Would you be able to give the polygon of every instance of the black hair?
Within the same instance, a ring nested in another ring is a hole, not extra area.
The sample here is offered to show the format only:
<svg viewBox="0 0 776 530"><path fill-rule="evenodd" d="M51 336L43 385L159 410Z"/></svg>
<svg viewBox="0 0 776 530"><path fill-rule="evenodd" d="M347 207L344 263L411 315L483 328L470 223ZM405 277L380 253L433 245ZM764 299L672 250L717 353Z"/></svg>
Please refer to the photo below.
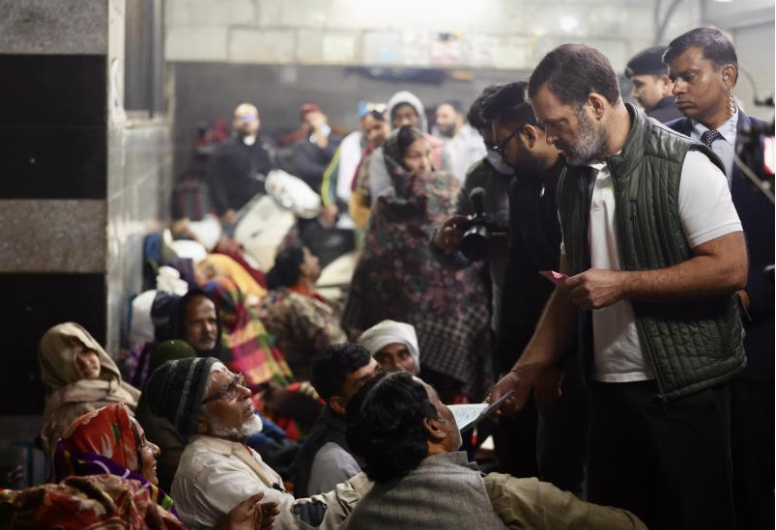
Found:
<svg viewBox="0 0 776 530"><path fill-rule="evenodd" d="M280 251L276 256L274 265L267 275L267 286L270 290L282 287L289 287L295 285L299 280L301 274L300 267L304 261L304 251L302 246L298 245L291 245Z"/></svg>
<svg viewBox="0 0 776 530"><path fill-rule="evenodd" d="M358 344L350 343L344 343L331 346L325 350L313 364L310 382L318 394L327 401L333 396L343 394L343 386L347 376L370 362L371 356L370 352Z"/></svg>
<svg viewBox="0 0 776 530"><path fill-rule="evenodd" d="M542 59L531 75L528 85L529 95L532 99L546 82L549 89L561 103L578 107L584 104L592 92L600 94L611 104L615 104L620 98L619 87L617 77L608 58L597 49L583 44L565 44L555 48Z"/></svg>
<svg viewBox="0 0 776 530"><path fill-rule="evenodd" d="M703 57L713 62L717 68L732 63L738 70L738 62L735 47L726 35L716 28L706 27L701 27L690 30L671 41L663 56L663 62L667 65L687 50L694 47L701 48L703 53Z"/></svg>
<svg viewBox="0 0 776 530"><path fill-rule="evenodd" d="M199 288L191 288L184 296L178 299L175 311L176 316L173 328L173 335L170 339L176 338L181 340L185 340L186 328L186 315L189 304L195 299L201 297L206 299L213 303L215 309L217 324L217 330L216 345L213 350L207 352L203 352L196 349L198 356L212 356L220 359L221 353L222 324L218 305L208 293ZM168 338L161 338L155 335L155 341L168 340Z"/></svg>
<svg viewBox="0 0 776 530"><path fill-rule="evenodd" d="M492 121L497 119L503 123L514 126L520 125L528 123L533 125L540 126L531 106L526 97L526 93L528 84L523 81L510 83L502 86L502 88L487 101L483 111L484 118Z"/></svg>
<svg viewBox="0 0 776 530"><path fill-rule="evenodd" d="M424 133L420 130L409 125L402 125L395 134L397 135L396 139L396 143L400 160L403 159L410 145L419 139L424 139L425 137Z"/></svg>
<svg viewBox="0 0 776 530"><path fill-rule="evenodd" d="M412 108L415 114L420 118L422 117L418 114L418 110L412 103L405 101L401 101L393 106L391 109L390 116L391 122L394 119L396 111L400 108L404 106L408 106Z"/></svg>
<svg viewBox="0 0 776 530"><path fill-rule="evenodd" d="M351 450L364 459L367 476L376 483L383 483L405 476L419 465L428 455L428 445L423 419L439 417L437 410L430 401L425 387L408 373L399 371L379 374L363 386L348 404L346 438Z"/></svg>
<svg viewBox="0 0 776 530"><path fill-rule="evenodd" d="M498 84L487 86L482 92L474 101L470 107L466 117L469 124L476 129L488 129L492 120L486 119L483 115L484 108L491 98L500 91L504 85Z"/></svg>

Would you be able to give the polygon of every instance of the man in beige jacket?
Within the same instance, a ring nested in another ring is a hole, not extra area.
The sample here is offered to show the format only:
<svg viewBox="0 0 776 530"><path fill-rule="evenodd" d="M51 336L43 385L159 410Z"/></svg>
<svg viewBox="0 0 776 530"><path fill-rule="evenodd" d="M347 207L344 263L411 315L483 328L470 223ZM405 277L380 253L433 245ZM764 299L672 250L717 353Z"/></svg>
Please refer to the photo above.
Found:
<svg viewBox="0 0 776 530"><path fill-rule="evenodd" d="M150 376L145 390L149 405L154 413L168 418L175 427L190 440L183 453L173 483L171 492L176 508L184 523L196 527L209 527L240 502L260 492L264 493L264 502L277 502L280 512L274 523L274 529L310 528L335 529L342 524L362 495L372 487L363 472L328 493L298 500L285 491L281 477L263 461L258 453L243 444L249 436L261 430L262 425L250 399L251 394L241 374L234 374L212 357L171 361L164 364Z"/></svg>

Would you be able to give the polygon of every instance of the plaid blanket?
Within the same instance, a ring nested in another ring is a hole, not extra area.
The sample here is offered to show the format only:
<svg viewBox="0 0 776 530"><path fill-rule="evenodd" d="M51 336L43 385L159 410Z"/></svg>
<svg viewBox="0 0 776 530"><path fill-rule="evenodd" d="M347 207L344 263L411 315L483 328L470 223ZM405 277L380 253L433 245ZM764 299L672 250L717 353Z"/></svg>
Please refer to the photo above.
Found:
<svg viewBox="0 0 776 530"><path fill-rule="evenodd" d="M256 391L258 386L271 380L282 386L289 384L294 378L281 350L277 348L254 309L247 306L243 295L229 277L220 277L207 284L205 291L216 301L223 326L222 342L225 350L231 352L231 357L227 363L230 369L243 373L252 390Z"/></svg>

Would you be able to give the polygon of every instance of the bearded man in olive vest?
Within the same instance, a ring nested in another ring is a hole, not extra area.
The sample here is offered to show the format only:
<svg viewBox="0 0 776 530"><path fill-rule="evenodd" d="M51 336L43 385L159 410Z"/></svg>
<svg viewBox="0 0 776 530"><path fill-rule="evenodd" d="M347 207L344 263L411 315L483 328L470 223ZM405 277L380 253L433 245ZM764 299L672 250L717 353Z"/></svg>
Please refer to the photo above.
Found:
<svg viewBox="0 0 776 530"><path fill-rule="evenodd" d="M588 491L590 502L619 506L633 511L651 528L736 528L732 499L728 384L745 365L737 292L747 283L747 255L741 224L733 204L723 166L717 156L703 144L666 128L622 101L616 76L607 57L587 45L563 44L541 60L529 81L529 96L537 118L544 124L548 143L556 145L567 161L556 191L562 235L560 270L563 274L530 341L512 371L496 384L491 400L514 388L504 412L518 411L527 398L533 384L565 349L576 331L579 335L580 355L590 379L591 429Z"/></svg>

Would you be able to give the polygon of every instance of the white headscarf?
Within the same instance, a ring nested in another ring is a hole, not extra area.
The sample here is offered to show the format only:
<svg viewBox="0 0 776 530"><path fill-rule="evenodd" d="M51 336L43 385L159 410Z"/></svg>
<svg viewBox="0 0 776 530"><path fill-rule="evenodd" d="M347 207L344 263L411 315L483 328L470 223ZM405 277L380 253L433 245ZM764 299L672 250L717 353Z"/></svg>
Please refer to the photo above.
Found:
<svg viewBox="0 0 776 530"><path fill-rule="evenodd" d="M416 367L420 370L419 348L418 341L415 329L412 325L391 320L385 320L372 327L362 333L358 340L358 344L369 350L373 356L382 349L390 344L399 343L405 344L408 348L414 359Z"/></svg>

